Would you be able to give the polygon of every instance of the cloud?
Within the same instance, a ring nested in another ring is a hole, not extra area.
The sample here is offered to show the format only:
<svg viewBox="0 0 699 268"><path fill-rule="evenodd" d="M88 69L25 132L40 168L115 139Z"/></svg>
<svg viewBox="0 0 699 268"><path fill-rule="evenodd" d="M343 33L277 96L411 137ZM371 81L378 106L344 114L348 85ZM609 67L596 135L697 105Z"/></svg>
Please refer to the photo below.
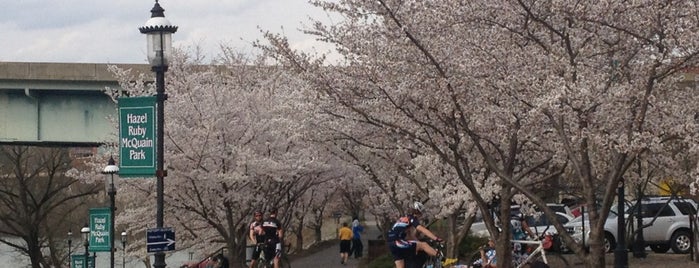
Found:
<svg viewBox="0 0 699 268"><path fill-rule="evenodd" d="M0 61L47 62L146 63L145 38L138 30L149 18L154 1L132 0L105 1L69 0L53 1L28 0L3 2L3 16L0 16L0 31L3 40L0 52ZM313 37L303 35L299 30L308 16L321 18L325 16L323 11L309 4L304 0L241 0L235 1L193 0L160 0L160 4L165 10L165 16L175 25L180 27L173 37L175 47L186 47L201 46L209 58L217 55L221 44L247 51L252 49L251 42L262 38L259 28L286 35L296 48L313 47Z"/></svg>

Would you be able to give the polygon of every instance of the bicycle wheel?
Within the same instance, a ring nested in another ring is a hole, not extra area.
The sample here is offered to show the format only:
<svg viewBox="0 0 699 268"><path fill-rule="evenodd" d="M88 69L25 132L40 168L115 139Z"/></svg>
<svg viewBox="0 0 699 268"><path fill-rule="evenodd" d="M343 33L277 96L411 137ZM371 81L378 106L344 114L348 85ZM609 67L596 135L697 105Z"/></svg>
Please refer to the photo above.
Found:
<svg viewBox="0 0 699 268"><path fill-rule="evenodd" d="M422 267L425 268L442 268L442 263L437 259L433 257L432 257L428 259Z"/></svg>
<svg viewBox="0 0 699 268"><path fill-rule="evenodd" d="M286 255L282 255L279 261L280 267L283 268L291 268L290 261Z"/></svg>
<svg viewBox="0 0 699 268"><path fill-rule="evenodd" d="M263 258L259 258L255 266L257 268L274 268L272 267L274 266L269 264L271 263Z"/></svg>

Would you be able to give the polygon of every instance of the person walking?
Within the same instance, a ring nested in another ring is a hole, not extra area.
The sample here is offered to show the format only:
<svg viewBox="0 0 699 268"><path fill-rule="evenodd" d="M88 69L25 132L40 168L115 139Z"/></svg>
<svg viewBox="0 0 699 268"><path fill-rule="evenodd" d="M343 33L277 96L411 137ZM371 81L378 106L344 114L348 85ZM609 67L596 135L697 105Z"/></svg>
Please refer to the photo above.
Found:
<svg viewBox="0 0 699 268"><path fill-rule="evenodd" d="M340 250L341 264L345 264L347 263L351 248L351 242L353 235L352 230L348 227L348 223L344 222L342 227L339 230L338 234L340 241Z"/></svg>
<svg viewBox="0 0 699 268"><path fill-rule="evenodd" d="M350 257L353 253L355 258L361 258L363 254L363 245L361 239L361 233L365 232L364 231L364 228L359 221L357 217L355 217L352 223L352 231L353 235L351 248L350 253Z"/></svg>

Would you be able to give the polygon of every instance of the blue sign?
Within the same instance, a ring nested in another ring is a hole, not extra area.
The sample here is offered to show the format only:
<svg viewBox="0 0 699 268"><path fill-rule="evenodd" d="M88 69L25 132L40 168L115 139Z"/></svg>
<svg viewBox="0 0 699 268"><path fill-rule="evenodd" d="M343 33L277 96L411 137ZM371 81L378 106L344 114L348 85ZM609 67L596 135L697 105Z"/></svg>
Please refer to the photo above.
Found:
<svg viewBox="0 0 699 268"><path fill-rule="evenodd" d="M156 252L171 251L175 250L175 233L173 229L168 227L169 228L163 228L147 229L147 253Z"/></svg>

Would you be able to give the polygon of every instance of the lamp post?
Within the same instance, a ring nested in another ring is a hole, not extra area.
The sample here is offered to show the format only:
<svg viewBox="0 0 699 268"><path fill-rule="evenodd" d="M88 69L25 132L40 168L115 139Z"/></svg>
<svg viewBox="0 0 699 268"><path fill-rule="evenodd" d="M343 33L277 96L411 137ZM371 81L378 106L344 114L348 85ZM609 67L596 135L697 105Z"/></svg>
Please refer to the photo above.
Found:
<svg viewBox="0 0 699 268"><path fill-rule="evenodd" d="M125 261L126 249L127 237L127 233L125 230L121 232L122 253L122 268L125 268Z"/></svg>
<svg viewBox="0 0 699 268"><path fill-rule="evenodd" d="M619 183L617 195L618 202L617 205L618 218L617 219L617 246L614 252L615 256L615 268L624 268L628 267L628 258L626 245L625 228L625 223L624 214L625 210L624 189L624 180L623 178Z"/></svg>
<svg viewBox="0 0 699 268"><path fill-rule="evenodd" d="M154 6L151 10L151 17L144 26L139 28L140 32L147 35L147 58L156 76L157 126L156 149L157 153L156 158L157 162L156 179L157 202L156 223L157 228L163 228L163 210L164 202L163 197L164 185L163 181L166 174L164 167L164 152L163 148L164 132L164 101L166 100L164 75L168 68L168 63L172 48L172 42L171 35L176 32L177 26L171 25L169 21L164 17L164 10L156 0ZM154 255L154 268L163 268L166 266L165 261L165 254L157 251Z"/></svg>
<svg viewBox="0 0 699 268"><path fill-rule="evenodd" d="M67 238L68 250L68 254L69 266L71 265L71 261L72 261L71 257L72 251L72 232L69 228L68 234L67 232L68 240Z"/></svg>
<svg viewBox="0 0 699 268"><path fill-rule="evenodd" d="M645 246L646 248L645 241L643 231L642 208L643 193L641 185L638 185L637 190L637 200L635 209L636 221L636 235L633 244L633 256L636 258L645 258L647 255L645 251Z"/></svg>
<svg viewBox="0 0 699 268"><path fill-rule="evenodd" d="M81 228L81 230L80 231L83 237L84 243L84 251L85 249L84 256L84 266L82 266L88 268L89 250L89 237L90 229L87 223L85 226Z"/></svg>
<svg viewBox="0 0 699 268"><path fill-rule="evenodd" d="M116 167L115 161L111 155L108 161L108 165L103 169L102 173L110 175L109 185L108 189L108 193L110 200L110 228L109 232L110 242L110 268L114 268L114 233L115 225L115 201L116 189L114 183L114 174L118 173L119 169L117 165Z"/></svg>

